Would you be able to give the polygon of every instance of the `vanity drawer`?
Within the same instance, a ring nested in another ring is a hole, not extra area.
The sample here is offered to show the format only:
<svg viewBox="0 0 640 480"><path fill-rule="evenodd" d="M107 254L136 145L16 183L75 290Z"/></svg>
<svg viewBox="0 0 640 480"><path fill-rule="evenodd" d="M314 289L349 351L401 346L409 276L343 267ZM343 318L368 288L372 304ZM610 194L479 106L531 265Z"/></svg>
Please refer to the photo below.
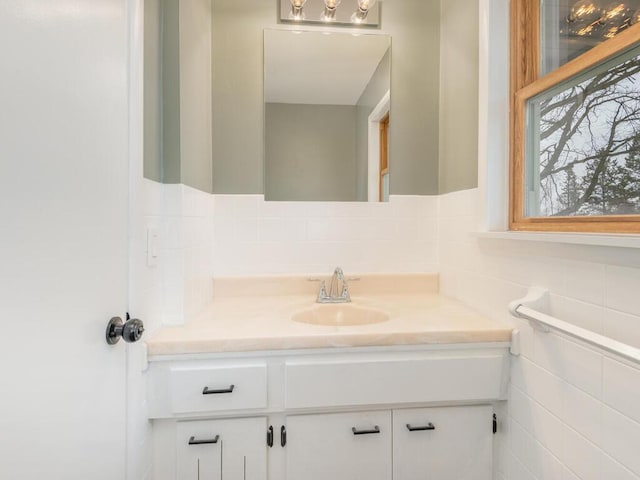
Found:
<svg viewBox="0 0 640 480"><path fill-rule="evenodd" d="M503 355L414 359L393 361L331 362L319 363L288 362L285 366L286 392L285 396L286 408L338 407L345 406L480 400L496 399L503 396L503 375L505 364Z"/></svg>
<svg viewBox="0 0 640 480"><path fill-rule="evenodd" d="M172 413L214 412L213 411L267 408L267 369L266 364L257 365L230 367L185 368L174 367L170 370L168 379L170 400L169 405Z"/></svg>

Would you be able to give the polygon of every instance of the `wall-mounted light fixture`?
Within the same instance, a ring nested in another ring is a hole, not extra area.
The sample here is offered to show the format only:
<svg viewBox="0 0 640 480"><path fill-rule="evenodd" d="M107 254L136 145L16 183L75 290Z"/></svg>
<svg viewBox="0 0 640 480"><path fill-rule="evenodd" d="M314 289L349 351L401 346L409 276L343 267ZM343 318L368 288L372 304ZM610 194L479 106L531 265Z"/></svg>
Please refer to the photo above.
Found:
<svg viewBox="0 0 640 480"><path fill-rule="evenodd" d="M279 0L280 23L315 24L330 24L337 26L380 28L381 22L381 8L379 0Z"/></svg>

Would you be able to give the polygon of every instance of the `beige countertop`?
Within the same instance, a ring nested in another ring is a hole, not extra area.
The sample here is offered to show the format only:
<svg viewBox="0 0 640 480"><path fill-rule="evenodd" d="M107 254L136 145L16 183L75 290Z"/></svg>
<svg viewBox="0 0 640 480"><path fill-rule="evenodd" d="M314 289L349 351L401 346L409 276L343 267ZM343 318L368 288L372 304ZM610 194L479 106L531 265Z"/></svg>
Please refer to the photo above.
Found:
<svg viewBox="0 0 640 480"><path fill-rule="evenodd" d="M326 326L295 322L290 319L297 312L317 306L313 292L317 285L275 291L271 288L247 288L247 284L235 279L231 282L219 282L215 291L224 292L225 297L218 297L199 315L182 326L166 327L156 331L147 341L149 356L204 353L340 347L406 345L511 342L511 329L437 293L437 276L404 276L390 277L393 287L387 288L380 278L362 277L362 284L352 288L352 305L370 308L387 313L389 320L379 323L350 326ZM407 278L411 281L411 287L406 287ZM237 293L249 291L251 295Z"/></svg>

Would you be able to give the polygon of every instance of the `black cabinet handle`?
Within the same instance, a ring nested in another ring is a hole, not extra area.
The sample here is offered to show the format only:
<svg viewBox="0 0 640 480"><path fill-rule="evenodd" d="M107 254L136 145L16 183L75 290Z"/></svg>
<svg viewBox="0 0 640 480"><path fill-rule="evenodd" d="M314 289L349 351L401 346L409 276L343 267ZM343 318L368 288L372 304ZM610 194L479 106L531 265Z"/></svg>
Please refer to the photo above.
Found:
<svg viewBox="0 0 640 480"><path fill-rule="evenodd" d="M198 445L211 444L215 444L217 443L219 439L219 435L217 435L212 439L210 439L196 440L194 436L191 436L188 443L190 445Z"/></svg>
<svg viewBox="0 0 640 480"><path fill-rule="evenodd" d="M202 392L203 395L220 394L224 394L231 393L234 391L235 385L231 384L228 388L224 389L217 389L213 390L208 387L205 386Z"/></svg>
<svg viewBox="0 0 640 480"><path fill-rule="evenodd" d="M375 425L373 429L367 430L359 430L355 427L351 428L354 435L362 435L375 434L379 434L380 430L379 426Z"/></svg>
<svg viewBox="0 0 640 480"><path fill-rule="evenodd" d="M407 429L411 432L418 431L426 431L435 430L435 426L430 422L425 426L419 426L415 427L410 425L411 424L406 424Z"/></svg>
<svg viewBox="0 0 640 480"><path fill-rule="evenodd" d="M286 428L283 424L283 426L281 426L281 447L285 447L287 442L287 435Z"/></svg>
<svg viewBox="0 0 640 480"><path fill-rule="evenodd" d="M273 426L269 426L268 428L267 435L267 443L268 447L273 447L274 439L274 431Z"/></svg>

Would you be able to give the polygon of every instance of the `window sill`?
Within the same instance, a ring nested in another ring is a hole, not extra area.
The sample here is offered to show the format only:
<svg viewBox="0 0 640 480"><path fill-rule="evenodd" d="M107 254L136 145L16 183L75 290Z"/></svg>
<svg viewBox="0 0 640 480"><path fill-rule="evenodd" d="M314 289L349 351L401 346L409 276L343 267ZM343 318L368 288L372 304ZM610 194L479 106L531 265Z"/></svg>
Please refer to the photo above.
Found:
<svg viewBox="0 0 640 480"><path fill-rule="evenodd" d="M640 249L640 235L630 234L608 234L586 233L554 233L544 232L538 233L528 232L506 231L498 232L474 232L471 235L477 238L488 239L511 240L563 244L598 246L620 248L627 248Z"/></svg>

